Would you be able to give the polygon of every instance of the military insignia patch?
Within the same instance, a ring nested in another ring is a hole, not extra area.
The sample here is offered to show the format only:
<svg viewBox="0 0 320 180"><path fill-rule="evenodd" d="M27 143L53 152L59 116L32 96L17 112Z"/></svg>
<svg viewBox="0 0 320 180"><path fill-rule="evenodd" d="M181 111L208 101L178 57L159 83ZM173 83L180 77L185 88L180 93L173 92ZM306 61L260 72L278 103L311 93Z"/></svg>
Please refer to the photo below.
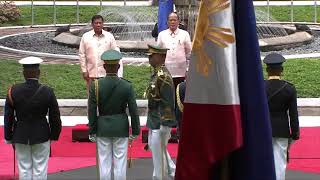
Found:
<svg viewBox="0 0 320 180"><path fill-rule="evenodd" d="M163 76L164 74L163 70L162 69L157 72L157 76Z"/></svg>

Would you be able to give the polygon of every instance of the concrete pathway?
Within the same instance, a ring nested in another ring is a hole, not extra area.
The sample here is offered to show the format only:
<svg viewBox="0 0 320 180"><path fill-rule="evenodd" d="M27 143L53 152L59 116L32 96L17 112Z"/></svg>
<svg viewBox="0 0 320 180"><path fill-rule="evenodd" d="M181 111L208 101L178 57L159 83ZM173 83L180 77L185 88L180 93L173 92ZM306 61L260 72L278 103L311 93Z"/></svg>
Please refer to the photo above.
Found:
<svg viewBox="0 0 320 180"><path fill-rule="evenodd" d="M51 174L48 175L48 180L76 180L74 179L81 180L92 180L97 179L96 173L96 169L95 165L90 167L82 168L74 170L57 173ZM127 180L150 180L152 176L153 167L152 163L152 159L146 158L148 159L138 159L133 161L133 167L128 169L127 172ZM286 180L319 180L320 178L320 174L316 174L287 170Z"/></svg>
<svg viewBox="0 0 320 180"><path fill-rule="evenodd" d="M20 50L6 47L0 45L0 57L3 59L14 60L18 60L25 57L30 56L35 56L42 57L44 61L45 64L79 64L79 60L78 62L79 57L76 55L71 55L55 54L36 52ZM17 27L0 27L0 38L4 38L11 35L15 34L28 33L46 31L53 31L57 29L58 28L51 25L48 26L43 26L31 27L27 26ZM124 57L123 59L123 63L127 65L134 65L139 66L144 65L148 65L148 59L146 58L134 58ZM76 29L84 26L74 26L71 28Z"/></svg>
<svg viewBox="0 0 320 180"><path fill-rule="evenodd" d="M62 126L74 126L78 124L87 124L88 122L87 116L61 116ZM300 127L320 127L320 116L299 116L299 123ZM141 126L145 126L147 121L147 116L140 116L140 124ZM0 116L0 126L4 125L3 116ZM130 117L129 118L130 120Z"/></svg>

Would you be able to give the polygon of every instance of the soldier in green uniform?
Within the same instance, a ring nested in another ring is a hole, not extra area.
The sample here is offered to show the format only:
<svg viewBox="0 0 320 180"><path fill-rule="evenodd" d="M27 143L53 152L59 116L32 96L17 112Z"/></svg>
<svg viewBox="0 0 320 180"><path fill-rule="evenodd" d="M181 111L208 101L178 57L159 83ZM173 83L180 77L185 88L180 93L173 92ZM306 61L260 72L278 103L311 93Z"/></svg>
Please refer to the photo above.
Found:
<svg viewBox="0 0 320 180"><path fill-rule="evenodd" d="M98 159L97 164L99 167L99 175L100 179L111 179L112 167L113 162L113 169L114 179L118 180L122 180L126 179L127 156L128 140L131 141L139 135L140 131L140 125L135 94L132 84L128 81L118 77L117 72L120 66L119 61L122 57L121 53L115 50L107 50L101 55L101 59L105 62L104 67L106 71L106 77L96 80L91 83L89 97L89 106L88 110L90 131L89 140L96 141L97 147L97 153ZM132 135L129 136L129 124L128 117L126 113L126 109L128 106L131 119Z"/></svg>
<svg viewBox="0 0 320 180"><path fill-rule="evenodd" d="M175 117L174 103L175 103L174 97L175 97L173 80L169 72L165 66L165 61L167 49L164 49L157 46L148 45L149 49L149 62L153 69L153 73L149 84L147 88L146 94L148 101L148 109L147 126L149 129L148 140L148 144L152 152L152 156L154 168L153 173L153 179L174 178L175 172L175 165L170 156L166 148L169 138L170 138L171 128L177 125Z"/></svg>

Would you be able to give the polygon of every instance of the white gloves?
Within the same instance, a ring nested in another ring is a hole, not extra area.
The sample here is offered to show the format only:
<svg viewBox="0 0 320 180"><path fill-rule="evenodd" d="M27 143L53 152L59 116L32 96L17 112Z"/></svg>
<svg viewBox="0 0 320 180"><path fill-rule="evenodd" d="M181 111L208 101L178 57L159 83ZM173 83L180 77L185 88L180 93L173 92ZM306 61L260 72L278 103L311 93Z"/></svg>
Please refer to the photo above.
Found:
<svg viewBox="0 0 320 180"><path fill-rule="evenodd" d="M129 135L129 137L128 138L130 143L135 139L137 138L137 135Z"/></svg>
<svg viewBox="0 0 320 180"><path fill-rule="evenodd" d="M5 140L5 144L12 144L12 141L10 140Z"/></svg>
<svg viewBox="0 0 320 180"><path fill-rule="evenodd" d="M96 134L89 134L89 140L92 142L96 142Z"/></svg>

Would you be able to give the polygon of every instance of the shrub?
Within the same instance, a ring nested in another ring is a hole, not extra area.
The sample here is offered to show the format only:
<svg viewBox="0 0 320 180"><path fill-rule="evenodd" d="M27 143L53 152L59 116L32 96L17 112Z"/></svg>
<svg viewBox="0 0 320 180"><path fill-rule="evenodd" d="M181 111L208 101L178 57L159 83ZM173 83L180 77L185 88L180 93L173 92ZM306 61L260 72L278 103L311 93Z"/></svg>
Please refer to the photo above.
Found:
<svg viewBox="0 0 320 180"><path fill-rule="evenodd" d="M1 1L0 4L0 23L3 23L8 21L15 20L19 18L21 14L19 9L18 8L14 3L15 2L9 1L11 2L5 1Z"/></svg>

